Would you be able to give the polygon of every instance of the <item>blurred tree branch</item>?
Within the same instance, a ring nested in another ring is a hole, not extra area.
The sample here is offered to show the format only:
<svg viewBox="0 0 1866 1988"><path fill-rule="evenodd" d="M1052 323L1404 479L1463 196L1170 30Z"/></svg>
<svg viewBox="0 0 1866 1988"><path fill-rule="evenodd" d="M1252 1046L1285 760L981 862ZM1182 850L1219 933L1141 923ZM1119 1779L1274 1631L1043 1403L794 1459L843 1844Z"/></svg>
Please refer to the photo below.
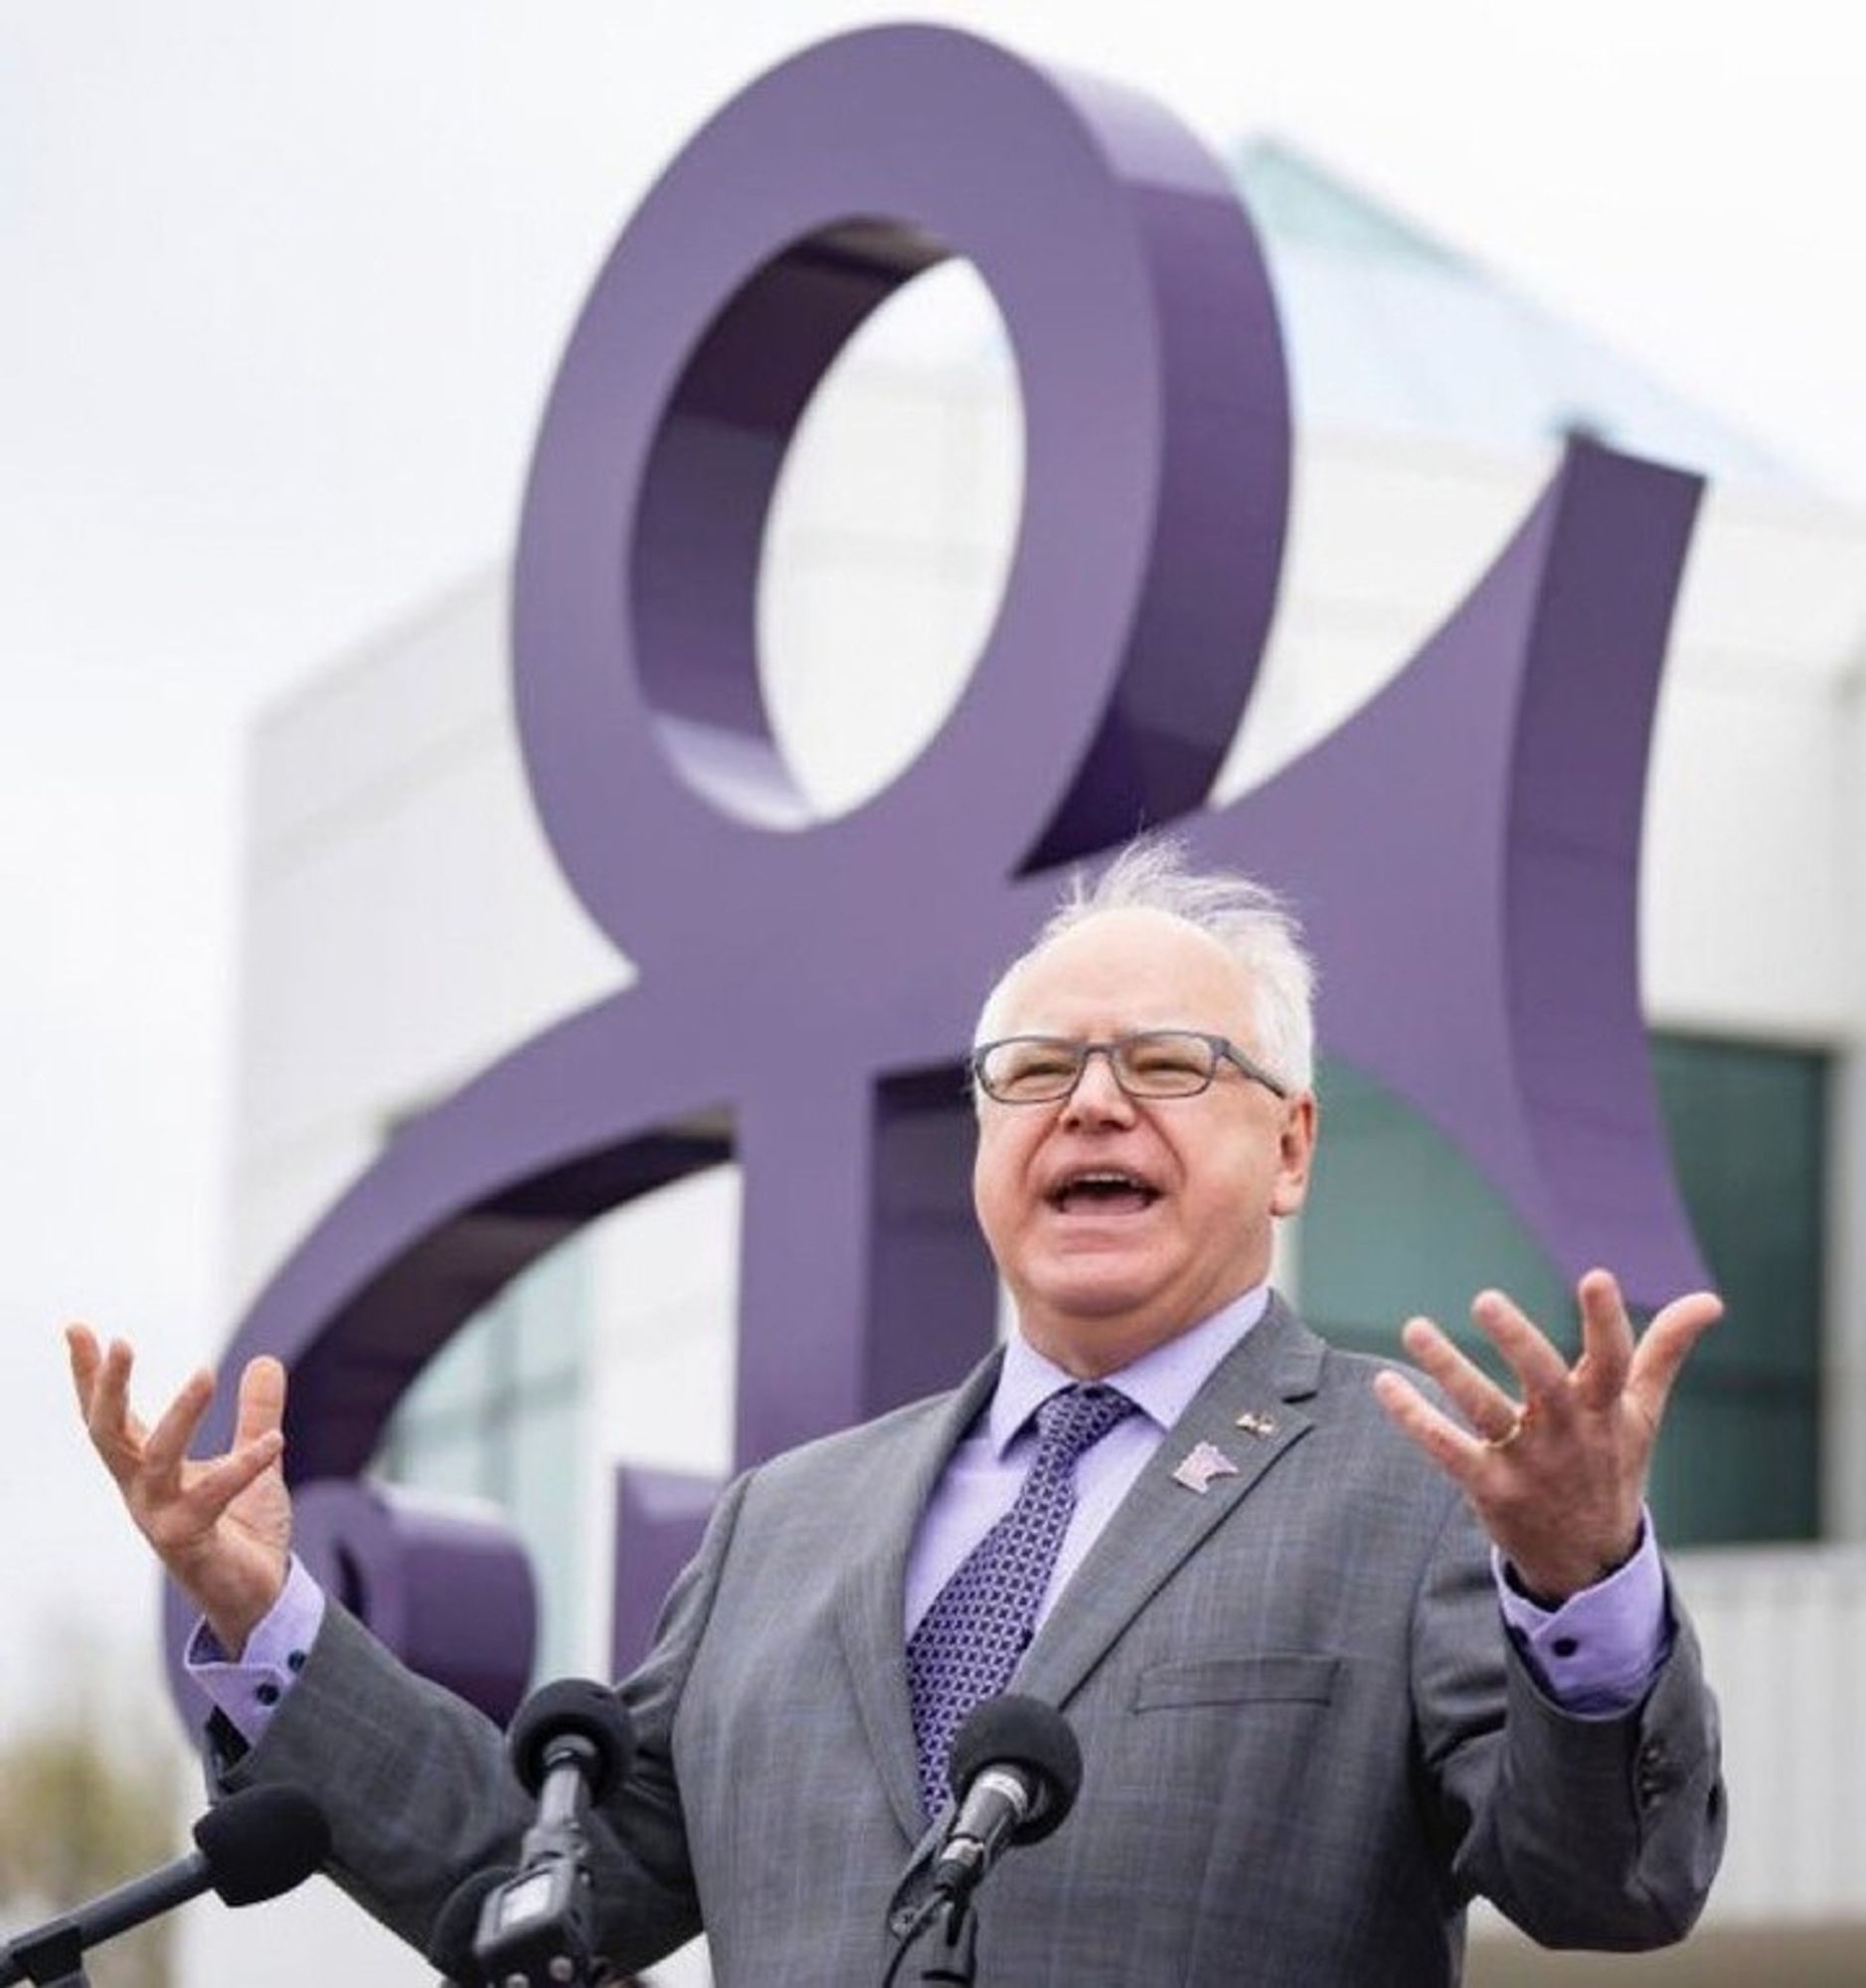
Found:
<svg viewBox="0 0 1866 1988"><path fill-rule="evenodd" d="M165 1729L107 1705L93 1666L80 1659L71 1692L60 1708L0 1740L0 1916L9 1936L172 1858L182 1849L177 1820L179 1790L176 1757ZM170 1921L163 1919L95 1950L85 1963L94 1988L170 1988Z"/></svg>

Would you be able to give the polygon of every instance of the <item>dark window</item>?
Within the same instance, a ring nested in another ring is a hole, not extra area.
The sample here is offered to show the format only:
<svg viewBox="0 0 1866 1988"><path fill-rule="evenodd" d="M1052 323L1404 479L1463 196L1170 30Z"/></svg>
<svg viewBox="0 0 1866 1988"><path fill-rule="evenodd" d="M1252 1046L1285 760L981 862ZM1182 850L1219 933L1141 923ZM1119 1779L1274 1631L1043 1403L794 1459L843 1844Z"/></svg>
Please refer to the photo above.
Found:
<svg viewBox="0 0 1866 1988"><path fill-rule="evenodd" d="M1654 1069L1686 1203L1728 1312L1697 1351L1674 1395L1654 1471L1651 1501L1670 1546L1817 1537L1825 1058L1815 1054L1674 1035L1653 1040ZM1465 1344L1489 1352L1468 1326L1467 1303L1476 1289L1495 1283L1572 1341L1575 1314L1568 1286L1499 1197L1441 1133L1392 1093L1344 1065L1326 1065L1321 1076L1323 1140L1299 1241L1300 1303L1310 1322L1341 1346L1396 1357L1399 1326L1414 1312L1428 1313Z"/></svg>

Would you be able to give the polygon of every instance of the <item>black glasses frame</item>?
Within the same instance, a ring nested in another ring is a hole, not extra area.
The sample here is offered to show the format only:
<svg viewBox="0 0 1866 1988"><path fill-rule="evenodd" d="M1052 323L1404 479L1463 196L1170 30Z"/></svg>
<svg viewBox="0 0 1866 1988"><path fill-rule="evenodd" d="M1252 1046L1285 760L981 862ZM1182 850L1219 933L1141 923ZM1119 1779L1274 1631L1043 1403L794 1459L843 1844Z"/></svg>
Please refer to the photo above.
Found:
<svg viewBox="0 0 1866 1988"><path fill-rule="evenodd" d="M1202 1095L1215 1080L1221 1062L1230 1062L1247 1078L1261 1084L1281 1100L1290 1096L1290 1087L1221 1034L1185 1029L1133 1031L1111 1039L1093 1041L1035 1034L1016 1035L975 1046L968 1060L975 1085L995 1101L1011 1105L1032 1105L1060 1102L1073 1094L1093 1055L1104 1055L1116 1083L1125 1095L1150 1103ZM1191 1089L1163 1091L1136 1089L1123 1073L1123 1060L1134 1046L1163 1041L1200 1042L1210 1054L1204 1079ZM1005 1093L994 1088L986 1077L986 1063L993 1053L1015 1044L1039 1044L1071 1059L1066 1083L1038 1095Z"/></svg>

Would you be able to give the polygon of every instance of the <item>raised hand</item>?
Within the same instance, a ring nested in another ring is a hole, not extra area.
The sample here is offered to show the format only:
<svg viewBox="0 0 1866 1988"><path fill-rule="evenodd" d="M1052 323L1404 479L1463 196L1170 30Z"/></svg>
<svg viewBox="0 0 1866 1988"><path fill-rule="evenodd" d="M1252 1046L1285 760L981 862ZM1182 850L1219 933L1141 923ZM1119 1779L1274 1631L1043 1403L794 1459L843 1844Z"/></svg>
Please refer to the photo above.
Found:
<svg viewBox="0 0 1866 1988"><path fill-rule="evenodd" d="M1533 1596L1551 1603L1566 1599L1621 1565L1635 1551L1650 1460L1670 1389L1697 1339L1722 1314L1722 1301L1709 1291L1682 1295L1659 1311L1636 1343L1617 1283L1608 1271L1594 1268L1578 1284L1583 1351L1573 1367L1506 1295L1492 1289L1473 1300L1472 1320L1503 1356L1521 1388L1520 1402L1488 1378L1430 1320L1415 1317L1403 1330L1404 1347L1443 1390L1471 1427L1461 1428L1397 1372L1377 1376L1376 1393L1389 1415L1462 1490L1484 1528Z"/></svg>
<svg viewBox="0 0 1866 1988"><path fill-rule="evenodd" d="M235 1657L281 1591L288 1566L292 1510L280 1467L285 1377L279 1362L263 1357L249 1363L241 1382L234 1445L224 1456L195 1461L186 1454L215 1394L214 1378L203 1369L189 1378L152 1429L129 1407L133 1349L120 1339L102 1349L88 1328L76 1324L66 1332L74 1384L89 1438L117 1485L131 1517L169 1573L204 1614L226 1652Z"/></svg>

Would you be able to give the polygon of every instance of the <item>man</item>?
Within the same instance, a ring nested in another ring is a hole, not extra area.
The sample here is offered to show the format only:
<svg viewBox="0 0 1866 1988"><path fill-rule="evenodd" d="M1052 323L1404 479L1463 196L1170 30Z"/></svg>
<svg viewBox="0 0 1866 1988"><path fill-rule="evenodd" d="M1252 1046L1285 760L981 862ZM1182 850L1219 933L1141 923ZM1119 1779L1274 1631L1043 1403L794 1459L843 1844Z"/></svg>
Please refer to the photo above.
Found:
<svg viewBox="0 0 1866 1988"><path fill-rule="evenodd" d="M1059 1833L1006 1859L979 1901L979 1979L1010 1984L1434 1984L1458 1978L1465 1902L1482 1892L1542 1941L1635 1947L1680 1937L1701 1906L1722 1843L1715 1714L1641 1509L1646 1470L1669 1386L1719 1302L1702 1292L1665 1306L1635 1346L1613 1279L1596 1270L1581 1281L1582 1355L1573 1366L1498 1292L1472 1310L1515 1374L1520 1399L1495 1386L1423 1319L1404 1339L1465 1428L1402 1375L1327 1349L1268 1289L1273 1222L1301 1206L1315 1142L1307 961L1275 901L1242 880L1192 877L1159 842L1135 846L1055 921L991 994L979 1030L976 1212L1017 1309L1013 1340L955 1393L774 1459L728 1490L642 1670L621 1687L638 1724L639 1761L594 1834L603 1950L638 1967L705 1927L720 1982L879 1980L889 1891L935 1804L948 1737L970 1701L1012 1682L1067 1714L1086 1755L1082 1799ZM129 1349L73 1332L73 1368L88 1426L134 1517L206 1617L195 1666L219 1703L210 1751L219 1786L300 1779L332 1809L337 1881L418 1943L456 1881L510 1856L526 1814L488 1722L403 1670L289 1562L275 1364L248 1369L234 1451L208 1463L184 1461L213 1385L197 1375L151 1432L128 1412Z"/></svg>

